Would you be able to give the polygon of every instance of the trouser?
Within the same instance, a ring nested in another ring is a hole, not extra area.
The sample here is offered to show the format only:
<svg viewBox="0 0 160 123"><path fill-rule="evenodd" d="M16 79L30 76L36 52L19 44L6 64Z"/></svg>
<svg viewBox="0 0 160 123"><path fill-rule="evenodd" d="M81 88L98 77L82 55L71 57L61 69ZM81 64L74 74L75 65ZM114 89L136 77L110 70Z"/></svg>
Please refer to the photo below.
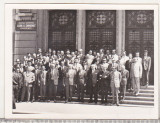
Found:
<svg viewBox="0 0 160 123"><path fill-rule="evenodd" d="M127 83L127 79L123 79L121 80L120 91L120 95L124 98L125 98L126 88Z"/></svg>
<svg viewBox="0 0 160 123"><path fill-rule="evenodd" d="M24 85L22 89L21 101L24 101L25 98L27 93L27 89L28 87Z"/></svg>
<svg viewBox="0 0 160 123"><path fill-rule="evenodd" d="M79 83L78 86L78 99L82 101L84 100L84 84L83 83Z"/></svg>
<svg viewBox="0 0 160 123"><path fill-rule="evenodd" d="M53 90L54 88L53 99L56 100L57 92L57 85L52 86L54 87Z"/></svg>
<svg viewBox="0 0 160 123"><path fill-rule="evenodd" d="M94 102L97 103L98 97L98 93L97 95L98 90L98 86L97 85L93 86L93 85L89 88L91 89L90 92L90 100L91 102L94 95Z"/></svg>
<svg viewBox="0 0 160 123"><path fill-rule="evenodd" d="M15 95L17 92L18 85L13 85L12 100L12 108L15 109L16 109L16 103L15 105L16 100Z"/></svg>
<svg viewBox="0 0 160 123"><path fill-rule="evenodd" d="M21 101L21 99L23 87L21 87L23 86L19 87L18 92L18 101Z"/></svg>
<svg viewBox="0 0 160 123"><path fill-rule="evenodd" d="M59 91L58 91L62 99L65 95L65 88L63 84L64 82L63 78L62 80L58 80L61 81L58 83L60 83L58 87L57 87Z"/></svg>
<svg viewBox="0 0 160 123"><path fill-rule="evenodd" d="M147 70L143 70L143 83L141 84L145 85L148 85L149 83L149 71Z"/></svg>
<svg viewBox="0 0 160 123"><path fill-rule="evenodd" d="M27 93L28 97L27 95L27 101L30 101L32 97L32 100L34 98L33 95L34 91L33 93L33 86L31 87L32 86L28 86L27 89Z"/></svg>
<svg viewBox="0 0 160 123"><path fill-rule="evenodd" d="M109 86L104 83L102 83L101 88L101 101L102 103L106 102L107 103L108 96Z"/></svg>
<svg viewBox="0 0 160 123"><path fill-rule="evenodd" d="M16 109L15 99L14 94L14 88L13 86L12 98L12 109Z"/></svg>
<svg viewBox="0 0 160 123"><path fill-rule="evenodd" d="M38 100L38 96L40 95L40 86L39 85L35 85L34 88L34 94L35 100Z"/></svg>
<svg viewBox="0 0 160 123"><path fill-rule="evenodd" d="M131 80L130 76L127 81L127 86L126 84L127 87L126 88L131 90L132 89L133 89L131 81Z"/></svg>
<svg viewBox="0 0 160 123"><path fill-rule="evenodd" d="M32 90L32 100L35 100L36 92L36 87L35 83L33 83Z"/></svg>
<svg viewBox="0 0 160 123"><path fill-rule="evenodd" d="M133 89L134 93L139 93L140 89L140 78L138 77L132 77L132 81Z"/></svg>
<svg viewBox="0 0 160 123"><path fill-rule="evenodd" d="M116 88L114 83L111 83L111 87L112 95L112 103L115 103L115 96L116 98L116 103L119 104L119 95L118 97L119 88Z"/></svg>
<svg viewBox="0 0 160 123"><path fill-rule="evenodd" d="M72 100L73 90L73 85L66 85L65 88L66 95L66 99L67 101L70 100L71 101Z"/></svg>
<svg viewBox="0 0 160 123"><path fill-rule="evenodd" d="M13 85L13 90L15 103L16 102L18 101L19 91L18 85Z"/></svg>
<svg viewBox="0 0 160 123"><path fill-rule="evenodd" d="M21 101L24 101L26 93L27 95L27 101L29 101L34 98L33 94L33 90L34 91L32 86L23 86L22 92Z"/></svg>
<svg viewBox="0 0 160 123"><path fill-rule="evenodd" d="M42 83L40 85L40 95L41 97L45 97L46 95L46 85Z"/></svg>
<svg viewBox="0 0 160 123"><path fill-rule="evenodd" d="M54 93L53 89L54 91L54 86L53 82L50 82L49 87L49 99L53 99L53 91Z"/></svg>

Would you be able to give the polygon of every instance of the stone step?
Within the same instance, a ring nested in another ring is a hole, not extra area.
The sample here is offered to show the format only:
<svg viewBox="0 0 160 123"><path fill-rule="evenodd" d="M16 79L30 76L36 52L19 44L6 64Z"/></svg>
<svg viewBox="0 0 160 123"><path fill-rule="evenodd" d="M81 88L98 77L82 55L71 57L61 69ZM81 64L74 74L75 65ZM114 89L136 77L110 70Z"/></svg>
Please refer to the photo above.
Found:
<svg viewBox="0 0 160 123"><path fill-rule="evenodd" d="M128 96L141 97L154 97L154 93L138 93L140 94L136 96L131 93L128 93L127 91L126 96Z"/></svg>
<svg viewBox="0 0 160 123"><path fill-rule="evenodd" d="M142 105L143 106L153 106L154 104L154 98L150 97L139 97L127 96L123 102L120 103L127 106L133 105L138 106ZM78 102L78 97L74 96L73 95L72 102L69 103L80 103L82 102ZM65 102L65 101L64 97L63 99L60 99L59 95L57 98L57 102ZM91 98L85 97L84 99L84 103L88 103L90 99ZM112 96L109 96L107 101L109 102L107 103L111 103L112 101ZM98 98L98 103L101 104L101 98ZM93 99L94 101L94 98Z"/></svg>
<svg viewBox="0 0 160 123"><path fill-rule="evenodd" d="M150 101L154 102L154 98L152 97L139 97L131 96L127 96L126 95L125 100L131 100L144 101ZM108 100L110 100L111 99L112 101L112 96L108 96ZM89 100L91 98L87 97L84 97L85 100ZM78 97L73 97L74 99L78 99ZM100 96L98 99L99 100L101 100Z"/></svg>
<svg viewBox="0 0 160 123"><path fill-rule="evenodd" d="M126 97L124 101L123 102L122 101L120 105L125 106L154 106L154 86L148 86L148 88L144 87L146 86L141 86L140 92L139 95L136 96L131 93L133 92L126 92ZM72 102L68 102L71 103L80 103L82 102L78 102L78 94L73 94L73 97ZM88 103L90 99L90 95L86 95L85 93L84 98L84 103L87 104L87 103L89 104L91 103ZM112 96L110 93L108 96L108 103L110 104L112 101ZM62 99L61 100L59 95L57 98L57 101L64 102L65 102L65 99L64 98ZM98 104L101 104L101 95L98 95ZM93 99L94 101L94 98Z"/></svg>
<svg viewBox="0 0 160 123"><path fill-rule="evenodd" d="M155 105L142 105L130 104L120 104L120 106L129 107L144 107L148 108L149 107L151 108Z"/></svg>
<svg viewBox="0 0 160 123"><path fill-rule="evenodd" d="M146 86L141 86L140 89L153 90L154 90L154 86L148 86L146 89Z"/></svg>
<svg viewBox="0 0 160 123"><path fill-rule="evenodd" d="M141 93L154 93L154 90L141 89L140 92Z"/></svg>
<svg viewBox="0 0 160 123"><path fill-rule="evenodd" d="M127 104L140 105L152 105L153 107L154 103L153 101L143 101L139 100L141 101L137 100L139 101L135 100L125 100L121 103L123 104Z"/></svg>
<svg viewBox="0 0 160 123"><path fill-rule="evenodd" d="M122 102L120 102L120 104L127 105L127 106L132 105L136 105L134 106L138 105L149 106L153 106L154 104L154 102L153 101L149 101L135 100L125 100ZM82 103L80 102L78 102L77 97L73 97L72 100L73 104L74 102L78 103ZM88 103L89 102L89 98L84 98L84 103ZM108 98L107 102L110 103L112 102L112 98ZM101 99L99 97L98 99L98 103L101 103Z"/></svg>
<svg viewBox="0 0 160 123"><path fill-rule="evenodd" d="M131 96L127 96L126 95L125 100L133 100L146 101L154 101L154 98L152 97L139 97Z"/></svg>

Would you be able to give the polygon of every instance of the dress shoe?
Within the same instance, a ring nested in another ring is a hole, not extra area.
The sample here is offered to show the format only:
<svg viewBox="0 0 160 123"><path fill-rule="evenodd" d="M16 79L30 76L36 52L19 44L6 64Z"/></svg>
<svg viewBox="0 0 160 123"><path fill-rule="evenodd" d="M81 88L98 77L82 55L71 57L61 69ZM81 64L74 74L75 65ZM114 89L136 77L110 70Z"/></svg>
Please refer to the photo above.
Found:
<svg viewBox="0 0 160 123"><path fill-rule="evenodd" d="M116 103L117 106L119 106L119 103Z"/></svg>
<svg viewBox="0 0 160 123"><path fill-rule="evenodd" d="M89 99L89 103L92 103L94 101L90 100Z"/></svg>

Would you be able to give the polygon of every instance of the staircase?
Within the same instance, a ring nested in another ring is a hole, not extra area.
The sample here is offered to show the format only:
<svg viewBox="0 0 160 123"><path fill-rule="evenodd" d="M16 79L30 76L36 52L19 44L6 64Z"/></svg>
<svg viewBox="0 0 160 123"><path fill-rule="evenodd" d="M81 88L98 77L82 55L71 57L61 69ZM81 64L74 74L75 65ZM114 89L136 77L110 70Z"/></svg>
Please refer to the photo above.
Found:
<svg viewBox="0 0 160 123"><path fill-rule="evenodd" d="M144 86L142 86L140 90L140 92L138 96L131 95L133 94L128 92L127 91L126 96L125 100L121 103L123 104L126 105L124 104L129 105L139 105L150 106L154 106L154 86L148 86L148 88L147 88Z"/></svg>
<svg viewBox="0 0 160 123"><path fill-rule="evenodd" d="M136 106L137 108L137 106L144 107L142 106L147 107L145 106L149 107L147 106L153 107L154 105L154 86L150 85L150 87L149 85L147 89L145 86L141 86L139 95L136 96L131 93L133 92L126 92L126 96L124 101L120 102L120 106L127 106L132 107ZM73 94L72 101L73 102L67 102L72 104L79 103L77 104L81 103L80 104L82 103L78 101L78 95L77 93ZM94 104L94 102L92 103L88 103L90 98L90 96L85 94L84 96L84 100L83 104ZM110 105L112 101L112 95L110 95L112 94L108 95L108 103L110 103L106 105ZM64 97L62 98L61 99L59 95L57 98L58 102L65 102L64 99ZM96 104L102 105L101 102L101 95L98 95L98 103Z"/></svg>
<svg viewBox="0 0 160 123"><path fill-rule="evenodd" d="M133 95L132 92L126 92L126 97L124 101L119 104L122 106L154 106L154 86L148 86L148 88L144 87L146 86L141 86L140 92L138 96ZM72 102L73 103L77 102L78 96L77 94L74 94ZM88 103L89 99L89 95L85 95L84 98L84 103ZM109 95L108 98L108 102L111 103L112 101L112 95ZM102 97L98 96L98 104L102 104L99 102L101 102L101 98Z"/></svg>

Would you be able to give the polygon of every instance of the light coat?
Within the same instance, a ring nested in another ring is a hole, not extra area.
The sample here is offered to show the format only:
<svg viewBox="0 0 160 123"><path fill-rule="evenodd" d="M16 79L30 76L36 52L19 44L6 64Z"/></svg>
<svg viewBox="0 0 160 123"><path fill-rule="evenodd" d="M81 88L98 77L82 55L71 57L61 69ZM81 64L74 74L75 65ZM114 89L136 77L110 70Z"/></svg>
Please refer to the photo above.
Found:
<svg viewBox="0 0 160 123"><path fill-rule="evenodd" d="M137 77L141 78L142 76L142 64L138 61L133 63L132 62L131 68L130 77L132 78L133 77Z"/></svg>

